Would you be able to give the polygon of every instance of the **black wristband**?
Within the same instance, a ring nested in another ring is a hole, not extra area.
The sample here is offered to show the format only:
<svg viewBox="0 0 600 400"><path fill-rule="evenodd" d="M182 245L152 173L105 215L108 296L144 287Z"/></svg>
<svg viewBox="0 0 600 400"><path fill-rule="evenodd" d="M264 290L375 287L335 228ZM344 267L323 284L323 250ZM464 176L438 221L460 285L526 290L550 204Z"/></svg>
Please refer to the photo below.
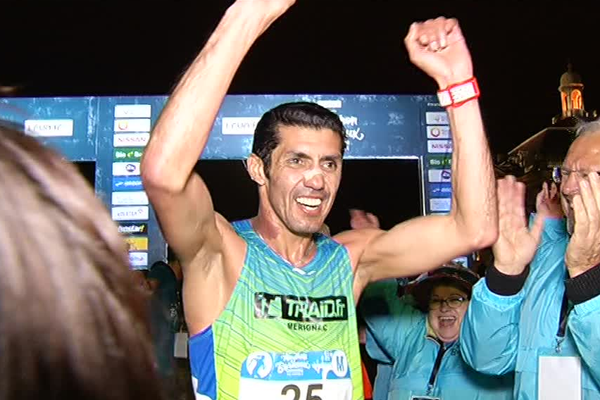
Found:
<svg viewBox="0 0 600 400"><path fill-rule="evenodd" d="M575 304L579 304L598 296L600 293L600 265L596 265L596 266L581 274L573 278L567 279L565 282L565 288L568 299Z"/></svg>
<svg viewBox="0 0 600 400"><path fill-rule="evenodd" d="M529 274L529 266L528 264L521 274L517 275L508 275L501 272L492 265L486 272L485 279L489 290L498 295L505 296L511 296L517 294L522 289Z"/></svg>

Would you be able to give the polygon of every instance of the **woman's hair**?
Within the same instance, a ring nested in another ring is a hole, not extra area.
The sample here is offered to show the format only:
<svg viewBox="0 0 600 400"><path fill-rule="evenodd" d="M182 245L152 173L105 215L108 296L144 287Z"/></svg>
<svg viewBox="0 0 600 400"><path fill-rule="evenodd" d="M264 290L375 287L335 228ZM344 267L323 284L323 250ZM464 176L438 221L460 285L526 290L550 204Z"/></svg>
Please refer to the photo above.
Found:
<svg viewBox="0 0 600 400"><path fill-rule="evenodd" d="M461 291L466 294L469 300L471 297L473 285L479 280L479 275L473 271L454 262L444 264L440 269L429 272L426 277L414 285L411 292L415 301L415 307L425 313L429 312L429 304L433 291L440 286L449 286Z"/></svg>
<svg viewBox="0 0 600 400"><path fill-rule="evenodd" d="M33 138L0 124L0 399L60 399L69 397L90 400L158 399L160 394L149 330L147 300L133 285L129 273L126 246L104 206L95 196L90 186L72 165Z"/></svg>

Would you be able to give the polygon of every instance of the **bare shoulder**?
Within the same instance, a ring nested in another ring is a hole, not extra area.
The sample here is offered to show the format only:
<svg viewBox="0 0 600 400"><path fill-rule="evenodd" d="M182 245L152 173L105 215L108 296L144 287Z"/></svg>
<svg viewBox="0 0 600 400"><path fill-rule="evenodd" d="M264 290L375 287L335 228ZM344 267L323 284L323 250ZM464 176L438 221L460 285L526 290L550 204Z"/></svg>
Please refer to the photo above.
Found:
<svg viewBox="0 0 600 400"><path fill-rule="evenodd" d="M340 232L332 238L337 242L345 246L349 253L352 264L352 268L356 269L361 256L371 241L385 232L384 230L378 229L356 229Z"/></svg>
<svg viewBox="0 0 600 400"><path fill-rule="evenodd" d="M362 292L368 283L370 278L367 271L363 268L359 268L360 262L363 255L371 242L386 231L379 229L366 228L364 229L356 229L342 232L334 236L333 239L345 246L349 254L350 259L354 276L353 291L355 299L359 299Z"/></svg>

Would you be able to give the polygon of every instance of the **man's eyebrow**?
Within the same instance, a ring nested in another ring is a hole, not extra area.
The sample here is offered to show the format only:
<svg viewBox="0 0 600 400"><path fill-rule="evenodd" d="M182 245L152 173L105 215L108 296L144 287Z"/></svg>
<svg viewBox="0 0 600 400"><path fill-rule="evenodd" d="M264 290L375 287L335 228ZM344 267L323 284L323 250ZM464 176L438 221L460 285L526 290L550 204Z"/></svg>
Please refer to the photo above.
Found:
<svg viewBox="0 0 600 400"><path fill-rule="evenodd" d="M322 156L321 160L328 161L335 161L337 162L341 160L343 158L339 155L328 155L323 157Z"/></svg>
<svg viewBox="0 0 600 400"><path fill-rule="evenodd" d="M295 157L309 159L310 157L309 155L303 152L299 151L289 151L285 153L286 158L287 157L291 157L289 156Z"/></svg>

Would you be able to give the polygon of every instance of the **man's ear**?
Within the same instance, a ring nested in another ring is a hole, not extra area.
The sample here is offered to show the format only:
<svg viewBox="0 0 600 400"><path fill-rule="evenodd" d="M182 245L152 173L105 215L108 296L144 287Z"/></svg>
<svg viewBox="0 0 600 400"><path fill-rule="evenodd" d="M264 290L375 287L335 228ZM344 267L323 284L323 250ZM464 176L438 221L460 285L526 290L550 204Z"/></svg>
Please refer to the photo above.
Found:
<svg viewBox="0 0 600 400"><path fill-rule="evenodd" d="M263 186L267 181L264 169L264 164L262 160L258 156L252 153L247 160L247 169L250 176L252 180L258 184L259 186Z"/></svg>

